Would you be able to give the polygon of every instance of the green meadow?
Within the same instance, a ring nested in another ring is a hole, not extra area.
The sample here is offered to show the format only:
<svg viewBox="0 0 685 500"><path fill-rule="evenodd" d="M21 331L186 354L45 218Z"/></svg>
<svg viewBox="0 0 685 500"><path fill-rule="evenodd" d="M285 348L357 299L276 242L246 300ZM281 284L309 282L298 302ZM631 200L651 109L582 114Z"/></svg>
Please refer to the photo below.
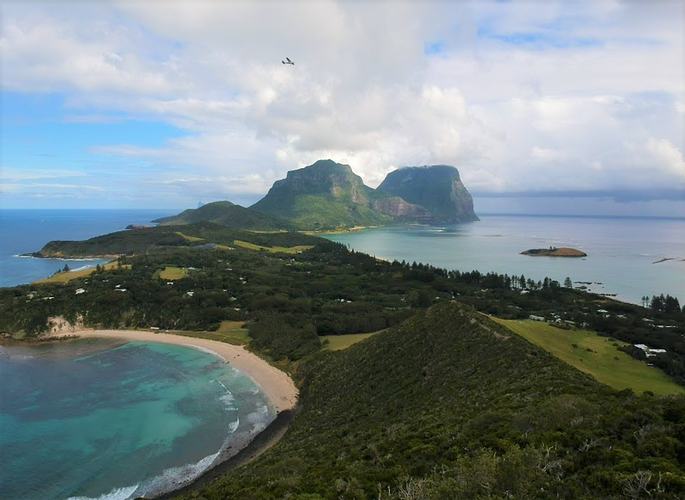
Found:
<svg viewBox="0 0 685 500"><path fill-rule="evenodd" d="M239 240L235 240L234 243L235 246L247 249L259 251L264 250L273 253L281 253L292 254L299 253L308 250L314 247L310 245L302 245L290 247L284 247L280 246L268 247L255 244Z"/></svg>
<svg viewBox="0 0 685 500"><path fill-rule="evenodd" d="M95 266L90 268L74 271L59 272L48 278L36 281L34 284L59 283L67 283L72 280L88 276L96 270ZM104 270L111 270L117 268L118 265L116 261L112 261L103 265ZM125 269L130 269L131 265L121 265L120 268Z"/></svg>
<svg viewBox="0 0 685 500"><path fill-rule="evenodd" d="M171 280L169 281L184 279L188 274L188 269L184 268L172 266L168 266L163 269L157 272L152 276L165 280Z"/></svg>
<svg viewBox="0 0 685 500"><path fill-rule="evenodd" d="M373 333L352 334L320 336L320 339L323 345L324 349L336 351L345 349L350 346L374 335L379 332L371 332Z"/></svg>
<svg viewBox="0 0 685 500"><path fill-rule="evenodd" d="M581 371L590 375L600 382L618 390L631 389L638 393L650 391L657 395L678 394L685 394L685 389L672 381L660 370L633 358L617 348L628 344L609 338L600 336L595 332L584 330L563 330L547 323L528 320L507 320L491 317L492 319L539 346Z"/></svg>
<svg viewBox="0 0 685 500"><path fill-rule="evenodd" d="M236 345L247 345L250 340L249 331L245 326L243 321L222 321L217 331L175 331L169 332L179 335L218 341Z"/></svg>

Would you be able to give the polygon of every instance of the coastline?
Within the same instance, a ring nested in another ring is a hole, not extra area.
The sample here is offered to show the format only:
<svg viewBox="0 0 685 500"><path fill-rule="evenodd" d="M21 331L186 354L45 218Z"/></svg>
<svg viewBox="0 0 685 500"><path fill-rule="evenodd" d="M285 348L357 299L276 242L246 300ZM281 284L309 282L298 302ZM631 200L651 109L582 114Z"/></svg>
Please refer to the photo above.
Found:
<svg viewBox="0 0 685 500"><path fill-rule="evenodd" d="M41 337L39 341L48 342L93 338L114 339L129 342L152 342L183 346L199 350L219 358L251 379L266 396L270 405L276 412L275 418L262 430L255 434L241 436L231 441L230 445L222 447L216 454L205 458L211 460L199 474L189 477L174 477L170 483L147 498L163 499L172 498L184 493L195 491L229 471L251 462L280 441L287 431L300 408L298 401L299 392L289 375L270 364L258 356L246 350L243 346L228 344L214 340L189 337L173 334L131 330L94 330L79 328L50 333Z"/></svg>
<svg viewBox="0 0 685 500"><path fill-rule="evenodd" d="M174 489L166 491L152 497L158 500L172 499L179 495L189 493L205 486L214 480L230 471L248 463L255 459L274 445L283 437L301 407L297 406L292 409L280 411L272 422L263 430L247 442L232 446L221 452L212 465L192 480L175 484Z"/></svg>
<svg viewBox="0 0 685 500"><path fill-rule="evenodd" d="M133 341L163 343L198 348L215 355L253 380L267 397L278 413L287 410L291 410L296 406L299 392L291 378L284 372L271 365L266 361L242 347L213 340L189 337L174 334L129 330L84 330L69 332L58 333L43 338L47 340L68 336L68 338L109 338Z"/></svg>

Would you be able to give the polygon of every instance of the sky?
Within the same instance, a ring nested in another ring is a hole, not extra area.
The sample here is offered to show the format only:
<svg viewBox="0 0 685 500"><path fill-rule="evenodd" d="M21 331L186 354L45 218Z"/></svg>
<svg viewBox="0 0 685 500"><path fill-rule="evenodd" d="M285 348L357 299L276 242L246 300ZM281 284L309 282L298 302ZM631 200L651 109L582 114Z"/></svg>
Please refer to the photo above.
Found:
<svg viewBox="0 0 685 500"><path fill-rule="evenodd" d="M187 208L224 198L247 206L259 200L287 172L326 157L350 165L369 187L376 187L389 172L406 165L447 164L457 167L479 213L685 216L685 1L500 1L412 2L297 0L292 2L180 1L25 2L4 0L0 4L0 208ZM289 56L296 65L281 64Z"/></svg>

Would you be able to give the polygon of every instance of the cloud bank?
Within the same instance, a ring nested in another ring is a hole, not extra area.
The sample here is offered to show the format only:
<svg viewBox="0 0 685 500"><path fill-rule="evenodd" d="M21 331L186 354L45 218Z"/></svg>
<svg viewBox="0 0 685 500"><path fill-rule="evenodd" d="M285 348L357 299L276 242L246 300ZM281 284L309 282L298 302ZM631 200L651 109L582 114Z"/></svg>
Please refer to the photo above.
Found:
<svg viewBox="0 0 685 500"><path fill-rule="evenodd" d="M125 127L128 123L164 124L177 132L153 141L144 141L144 128L134 139L111 140L105 128L79 147L84 198L92 195L95 186L142 206L146 200L162 206L165 199L187 204L196 199L256 199L287 171L326 157L349 164L373 187L390 171L400 166L442 163L457 165L467 186L477 197L598 197L620 201L683 200L685 189L684 135L685 99L683 58L684 8L680 1L635 2L606 0L589 2L341 2L321 0L286 4L261 2L116 2L94 5L5 3L2 9L1 80L3 97L51 95L60 97L55 119L67 128L76 124ZM2 193L51 195L46 183L27 174L23 179L6 181ZM50 162L32 163L20 154L2 157L2 168L13 172L50 169ZM295 61L295 67L279 63L286 55Z"/></svg>

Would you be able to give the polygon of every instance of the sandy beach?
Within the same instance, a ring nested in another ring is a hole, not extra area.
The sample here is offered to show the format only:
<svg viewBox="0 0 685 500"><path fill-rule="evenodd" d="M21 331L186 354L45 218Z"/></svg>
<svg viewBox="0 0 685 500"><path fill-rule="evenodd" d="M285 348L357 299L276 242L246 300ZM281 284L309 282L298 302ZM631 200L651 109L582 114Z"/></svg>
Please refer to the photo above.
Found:
<svg viewBox="0 0 685 500"><path fill-rule="evenodd" d="M291 409L297 404L298 391L290 377L264 360L242 347L212 340L188 337L174 334L124 330L78 330L68 335L74 334L83 337L117 338L132 341L156 342L193 347L209 351L222 358L229 364L251 378L262 390L272 403L278 412Z"/></svg>

